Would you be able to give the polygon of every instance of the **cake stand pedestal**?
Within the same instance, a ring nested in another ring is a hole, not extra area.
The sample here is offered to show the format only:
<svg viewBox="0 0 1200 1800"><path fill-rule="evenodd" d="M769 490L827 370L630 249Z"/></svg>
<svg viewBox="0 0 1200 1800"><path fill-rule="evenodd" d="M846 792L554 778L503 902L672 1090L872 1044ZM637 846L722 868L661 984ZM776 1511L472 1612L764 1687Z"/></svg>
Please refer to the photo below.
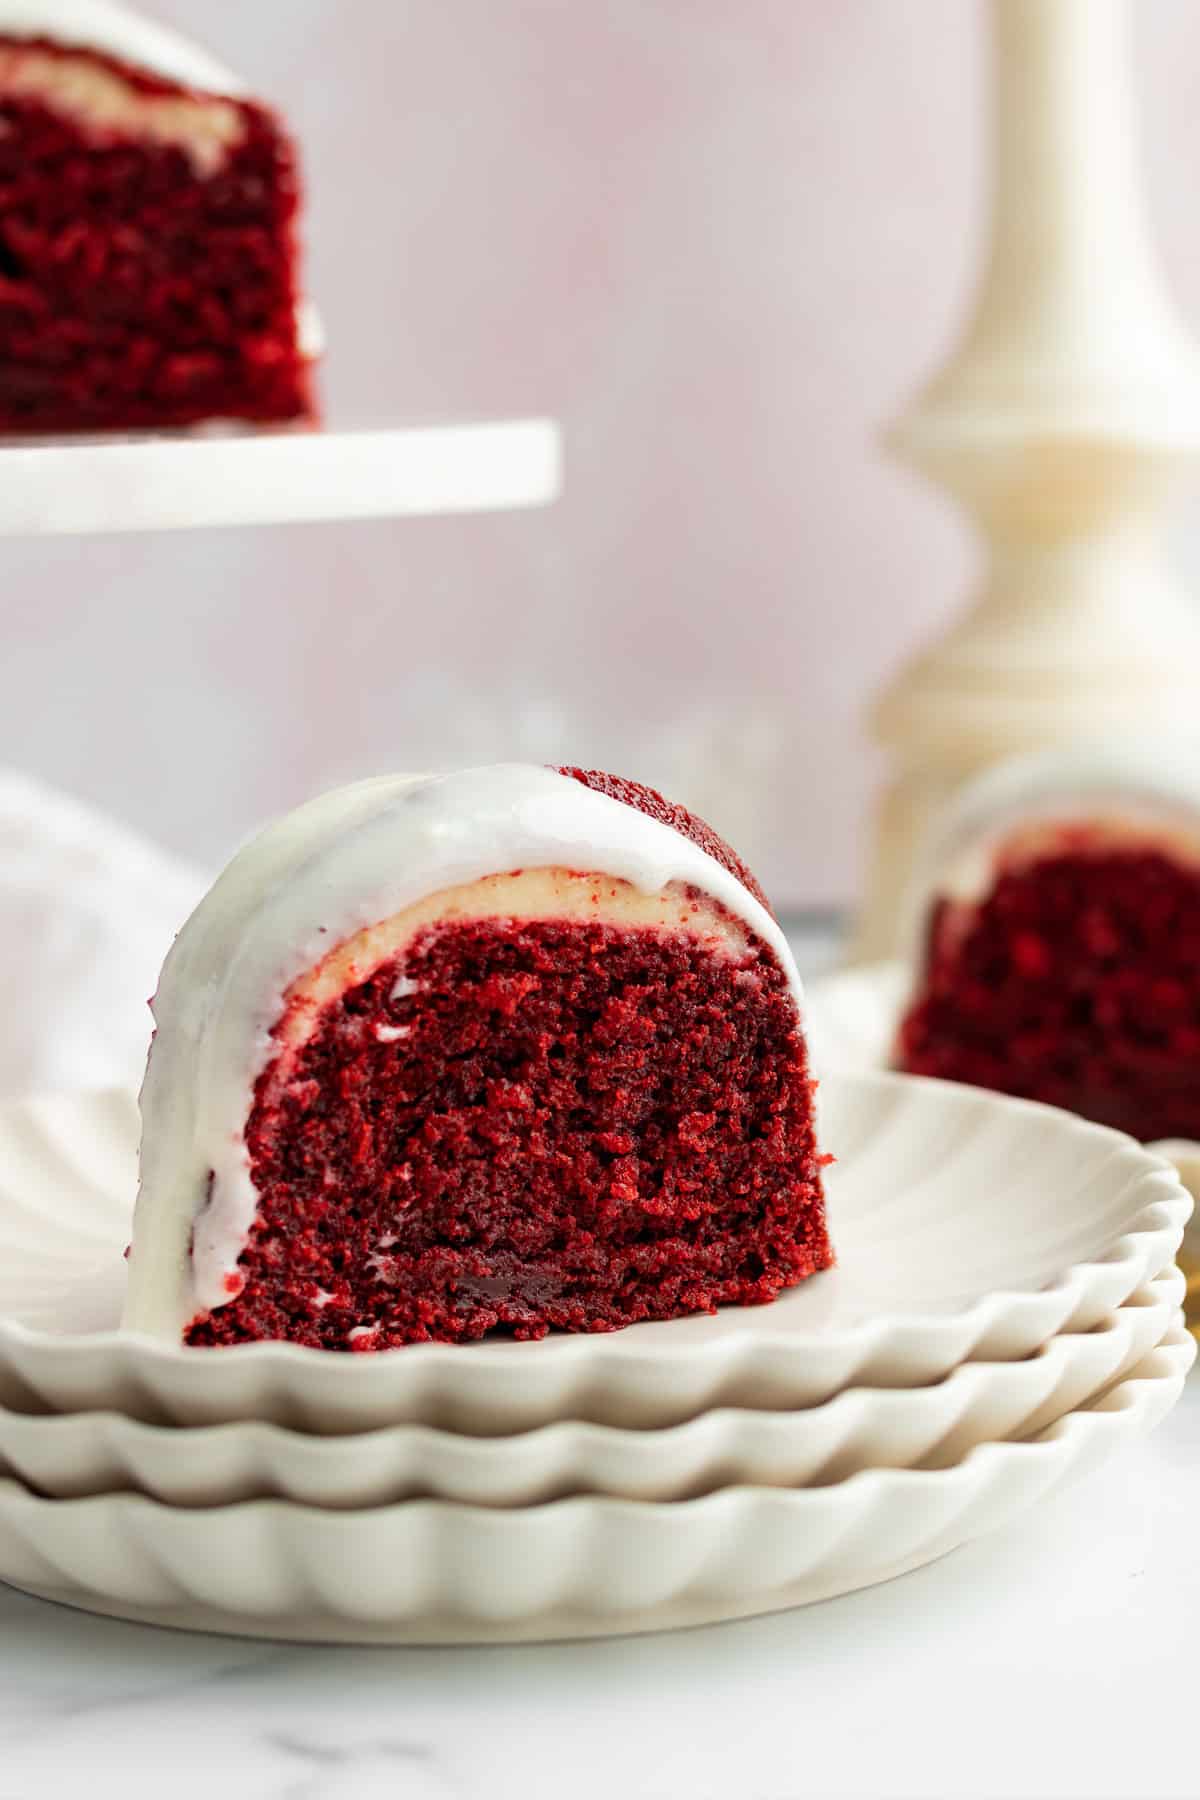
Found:
<svg viewBox="0 0 1200 1800"><path fill-rule="evenodd" d="M0 536L113 532L360 519L501 510L547 504L557 496L562 481L559 428L544 418L525 420L370 430L290 429L190 433L45 441L0 442Z"/></svg>
<svg viewBox="0 0 1200 1800"><path fill-rule="evenodd" d="M872 729L891 757L892 776L879 813L872 868L853 958L867 961L896 954L898 900L929 818L964 779L1005 754L1079 738L1157 731L1196 736L1200 614L1166 567L1161 519L1172 485L1200 450L1200 356L1168 299L1151 251L1138 186L1128 62L1129 0L989 0L994 57L993 183L990 249L980 292L961 345L890 435L891 445L966 507L984 538L985 571L972 607L944 638L906 668L873 708Z"/></svg>

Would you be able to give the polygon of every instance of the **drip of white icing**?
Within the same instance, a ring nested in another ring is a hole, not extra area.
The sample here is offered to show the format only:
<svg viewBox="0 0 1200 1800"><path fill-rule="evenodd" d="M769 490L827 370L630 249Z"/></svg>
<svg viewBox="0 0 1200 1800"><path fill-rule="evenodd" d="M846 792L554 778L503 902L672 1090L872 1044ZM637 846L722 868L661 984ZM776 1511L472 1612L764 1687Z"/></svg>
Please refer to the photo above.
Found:
<svg viewBox="0 0 1200 1800"><path fill-rule="evenodd" d="M737 877L675 829L547 768L501 765L439 776L380 778L325 795L278 822L237 856L187 923L165 964L154 1006L157 1030L142 1095L143 1130L141 1172L125 1321L128 1328L177 1338L195 1313L226 1303L257 1204L243 1133L258 1076L279 1048L270 1031L282 1015L286 991L341 943L433 895L501 873L544 868L594 872L628 883L642 895L659 895L676 885L696 888L760 938L779 960L799 1006L802 992L791 953L777 924Z"/></svg>
<svg viewBox="0 0 1200 1800"><path fill-rule="evenodd" d="M297 303L296 314L297 346L303 360L314 362L320 359L326 349L326 334L322 317L314 302L308 299L302 299Z"/></svg>

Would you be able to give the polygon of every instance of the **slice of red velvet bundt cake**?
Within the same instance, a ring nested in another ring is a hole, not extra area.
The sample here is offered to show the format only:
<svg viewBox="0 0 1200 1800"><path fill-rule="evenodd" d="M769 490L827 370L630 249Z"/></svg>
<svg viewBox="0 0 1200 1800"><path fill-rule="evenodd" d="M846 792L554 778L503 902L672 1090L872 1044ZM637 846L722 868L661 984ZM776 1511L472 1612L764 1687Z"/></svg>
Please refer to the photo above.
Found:
<svg viewBox="0 0 1200 1800"><path fill-rule="evenodd" d="M202 51L109 0L0 0L0 435L179 426L202 420L288 421L312 416L309 351L300 326L297 237L300 190L295 151L279 120Z"/></svg>
<svg viewBox="0 0 1200 1800"><path fill-rule="evenodd" d="M279 1338L332 1349L372 1350L424 1340L599 1330L769 1299L830 1263L796 970L785 941L747 870L711 829L647 789L591 772L505 765L433 777L381 779L338 791L299 809L240 853L184 928L166 964L154 1006L156 1032L143 1093L142 1181L135 1224L126 1325L203 1346Z"/></svg>
<svg viewBox="0 0 1200 1800"><path fill-rule="evenodd" d="M1119 754L1081 751L1037 756L1001 768L968 790L953 811L928 859L919 902L923 915L915 990L900 1029L894 1061L907 1072L939 1076L1056 1104L1145 1139L1200 1136L1200 767L1160 748Z"/></svg>

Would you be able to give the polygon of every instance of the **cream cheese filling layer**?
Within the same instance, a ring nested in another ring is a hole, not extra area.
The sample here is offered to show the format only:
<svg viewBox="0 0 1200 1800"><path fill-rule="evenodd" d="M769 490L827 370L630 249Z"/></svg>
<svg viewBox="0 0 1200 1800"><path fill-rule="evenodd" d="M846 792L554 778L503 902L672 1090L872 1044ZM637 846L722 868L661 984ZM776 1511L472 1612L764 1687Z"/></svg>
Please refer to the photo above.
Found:
<svg viewBox="0 0 1200 1800"><path fill-rule="evenodd" d="M274 1035L282 1051L297 1052L315 1031L322 1010L345 991L367 980L382 964L401 957L419 934L433 927L491 920L521 923L544 920L602 924L630 929L687 930L711 953L742 957L750 948L750 934L742 922L714 908L703 896L673 884L658 893L643 893L626 881L602 874L549 868L494 875L435 893L381 923L368 927L340 945L290 987L284 999L287 1009Z"/></svg>
<svg viewBox="0 0 1200 1800"><path fill-rule="evenodd" d="M197 175L207 178L217 173L245 135L244 118L236 105L223 98L151 94L85 55L49 52L31 44L0 44L0 98L33 101L71 119L85 129L101 134L110 133L180 149L188 156Z"/></svg>

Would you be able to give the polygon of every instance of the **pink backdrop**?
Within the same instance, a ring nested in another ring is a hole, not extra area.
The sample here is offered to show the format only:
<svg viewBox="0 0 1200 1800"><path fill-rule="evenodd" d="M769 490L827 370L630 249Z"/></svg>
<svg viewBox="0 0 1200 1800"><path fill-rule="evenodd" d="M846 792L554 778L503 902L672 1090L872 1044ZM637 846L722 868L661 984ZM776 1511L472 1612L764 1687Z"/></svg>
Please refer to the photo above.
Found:
<svg viewBox="0 0 1200 1800"><path fill-rule="evenodd" d="M598 762L671 786L739 840L785 905L821 905L852 894L875 763L859 728L866 696L959 599L971 569L970 543L946 508L874 451L872 438L937 355L964 303L979 232L981 10L968 0L595 0L158 0L157 13L197 33L285 108L303 140L311 190L310 277L332 341L324 385L333 417L369 421L550 411L566 426L570 492L557 510L512 517L1 545L0 756L79 790L190 853L213 859L261 817L349 773L510 755ZM1194 199L1200 147L1200 14L1167 0L1140 0L1138 47L1151 201L1165 256L1190 314L1200 322L1200 223Z"/></svg>

